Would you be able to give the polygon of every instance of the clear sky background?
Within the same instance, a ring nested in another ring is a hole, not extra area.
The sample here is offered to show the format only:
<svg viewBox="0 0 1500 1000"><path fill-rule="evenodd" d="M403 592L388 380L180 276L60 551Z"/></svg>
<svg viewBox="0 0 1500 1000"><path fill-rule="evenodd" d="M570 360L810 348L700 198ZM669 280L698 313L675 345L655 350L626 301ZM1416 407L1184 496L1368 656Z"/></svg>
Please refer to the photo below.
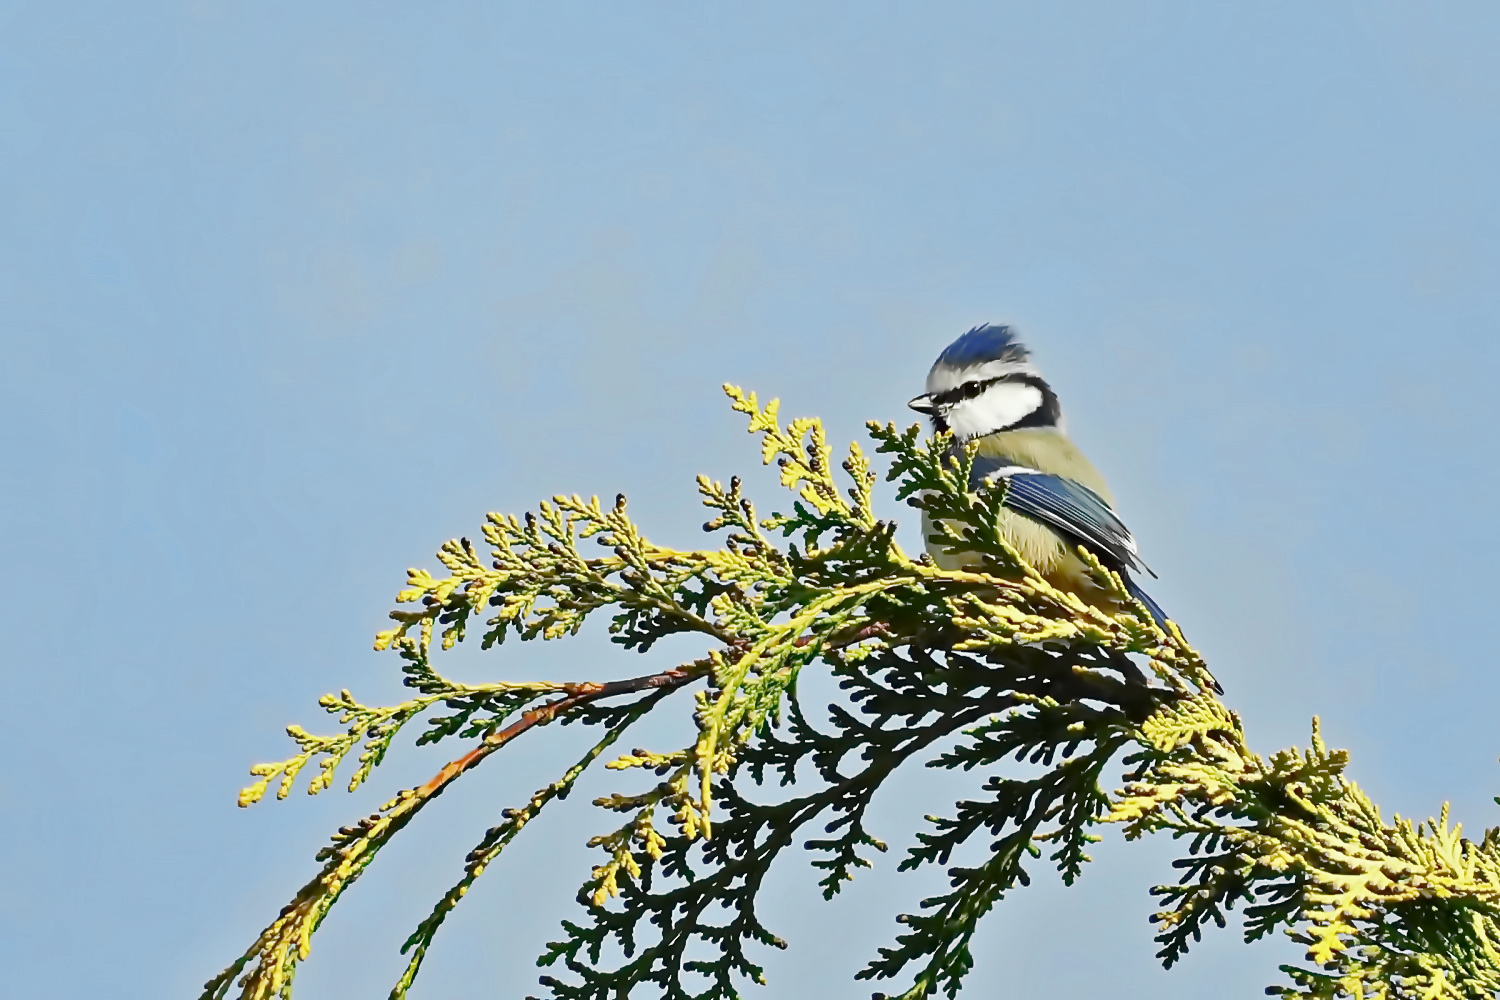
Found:
<svg viewBox="0 0 1500 1000"><path fill-rule="evenodd" d="M399 697L394 659L368 651L406 569L493 510L521 510L556 492L625 493L660 542L695 543L694 474L750 470L757 452L717 388L729 379L826 418L840 440L872 417L901 419L941 346L975 322L1014 321L1024 329L1161 579L1152 592L1207 653L1260 749L1306 742L1310 715L1354 755L1353 775L1388 810L1426 817L1447 798L1472 829L1498 822L1495 451L1500 265L1500 8L1493 4L1289 3L234 4L0 2L0 391L4 403L0 551L7 614L0 938L13 996L184 998L241 951L309 873L326 835L454 754L400 750L364 790L235 809L249 763L287 756L286 722L324 728L316 697L346 685L371 702ZM972 997L1151 997L1256 996L1298 948L1218 933L1169 973L1153 962L1147 886L1170 877L1171 845L1125 845L1114 832L1080 885L1064 890L1047 876L1002 904L979 933ZM383 997L403 963L396 950L485 827L559 768L581 735L567 730L531 735L426 811L333 912L299 981L298 997ZM610 821L587 806L598 780L533 829L467 898L434 948L414 997L523 997L591 859L582 842ZM767 912L792 949L766 955L773 997L867 997L850 978L941 875L896 875L895 853L833 905L818 904L805 869L779 875ZM625 676L646 666L595 637L454 660L462 678ZM974 785L910 775L885 800L876 831L903 848L919 819Z"/></svg>

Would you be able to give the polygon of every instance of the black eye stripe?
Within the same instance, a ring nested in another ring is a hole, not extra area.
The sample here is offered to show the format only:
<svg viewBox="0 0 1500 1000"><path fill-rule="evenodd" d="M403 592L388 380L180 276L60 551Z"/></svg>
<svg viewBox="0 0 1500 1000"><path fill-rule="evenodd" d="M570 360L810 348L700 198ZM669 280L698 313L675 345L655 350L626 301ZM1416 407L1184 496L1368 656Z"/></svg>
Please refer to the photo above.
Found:
<svg viewBox="0 0 1500 1000"><path fill-rule="evenodd" d="M930 397L935 406L930 418L935 429L940 432L952 429L947 418L954 406L981 395L988 389L998 383L1006 382L1032 387L1040 393L1041 399L1036 407L1016 421L1003 427L996 426L983 433L1034 428L1057 428L1061 420L1061 410L1057 396L1046 381L1034 372L1008 374L988 379L976 379L939 393L933 393Z"/></svg>
<svg viewBox="0 0 1500 1000"><path fill-rule="evenodd" d="M994 385L1001 383L1015 383L1031 385L1038 388L1042 387L1041 380L1032 375L1012 374L981 380L975 380L963 383L949 390L933 395L932 400L940 406L951 406L965 400L975 398Z"/></svg>

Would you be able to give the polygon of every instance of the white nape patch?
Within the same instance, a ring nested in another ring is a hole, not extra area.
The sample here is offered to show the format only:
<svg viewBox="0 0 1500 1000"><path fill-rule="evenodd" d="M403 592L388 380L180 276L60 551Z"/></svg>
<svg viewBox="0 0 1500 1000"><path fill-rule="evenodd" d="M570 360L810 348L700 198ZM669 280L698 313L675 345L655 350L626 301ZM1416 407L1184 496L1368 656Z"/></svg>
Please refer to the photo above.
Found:
<svg viewBox="0 0 1500 1000"><path fill-rule="evenodd" d="M960 401L944 414L944 419L956 437L965 440L1003 430L1014 425L1042 406L1044 399L1042 391L1034 385L1017 382L999 382L990 386L974 398Z"/></svg>
<svg viewBox="0 0 1500 1000"><path fill-rule="evenodd" d="M1039 470L1025 466L1016 465L999 468L982 477L984 482L992 485L998 481L1019 475L1044 475Z"/></svg>
<svg viewBox="0 0 1500 1000"><path fill-rule="evenodd" d="M1010 375L1028 375L1039 376L1037 369L1028 362L1006 361L991 361L980 365L962 368L955 368L945 364L934 365L927 378L925 391L930 394L942 393L971 381L983 381Z"/></svg>

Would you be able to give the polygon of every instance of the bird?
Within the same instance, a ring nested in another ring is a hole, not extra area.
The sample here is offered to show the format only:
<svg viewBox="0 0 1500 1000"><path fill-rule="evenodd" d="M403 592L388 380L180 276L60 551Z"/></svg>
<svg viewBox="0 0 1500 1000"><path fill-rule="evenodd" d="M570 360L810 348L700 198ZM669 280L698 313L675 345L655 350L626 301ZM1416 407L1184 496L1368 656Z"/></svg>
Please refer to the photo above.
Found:
<svg viewBox="0 0 1500 1000"><path fill-rule="evenodd" d="M1069 438L1057 395L1032 362L1031 353L1012 326L987 324L970 329L942 351L929 372L924 392L907 405L930 418L935 432L952 432L954 455L970 442L978 443L968 488L975 492L1004 486L999 526L1005 539L1048 582L1110 612L1121 610L1121 602L1097 583L1077 550L1082 545L1119 576L1130 594L1143 605L1159 627L1164 627L1168 616L1131 576L1135 571L1155 575L1140 558L1136 540L1115 511L1113 498L1101 474ZM933 535L931 517L924 512L923 529L928 551L938 566L947 569L978 569L979 558L972 553L956 552Z"/></svg>

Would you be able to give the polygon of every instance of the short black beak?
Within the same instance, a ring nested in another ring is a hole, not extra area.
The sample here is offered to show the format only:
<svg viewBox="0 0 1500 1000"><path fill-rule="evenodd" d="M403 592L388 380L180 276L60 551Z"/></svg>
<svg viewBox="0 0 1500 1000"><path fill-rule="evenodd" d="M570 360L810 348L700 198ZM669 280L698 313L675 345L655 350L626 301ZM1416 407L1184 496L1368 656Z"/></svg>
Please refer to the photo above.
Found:
<svg viewBox="0 0 1500 1000"><path fill-rule="evenodd" d="M908 406L915 411L928 415L934 414L937 410L938 406L930 394L924 394L916 397L909 401Z"/></svg>

